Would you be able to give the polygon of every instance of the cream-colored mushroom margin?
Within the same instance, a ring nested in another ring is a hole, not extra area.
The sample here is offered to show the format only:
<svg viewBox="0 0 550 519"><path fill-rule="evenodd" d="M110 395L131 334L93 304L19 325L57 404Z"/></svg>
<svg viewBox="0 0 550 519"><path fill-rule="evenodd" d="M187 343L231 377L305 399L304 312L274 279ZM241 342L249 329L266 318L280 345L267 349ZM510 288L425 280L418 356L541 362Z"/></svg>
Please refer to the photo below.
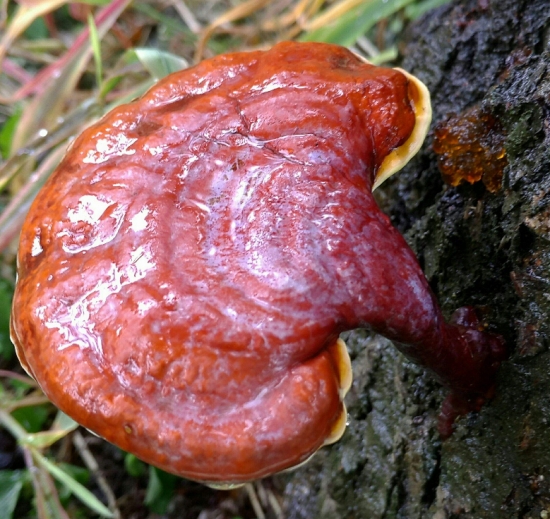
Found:
<svg viewBox="0 0 550 519"><path fill-rule="evenodd" d="M344 401L345 397L352 385L352 368L348 350L344 341L340 337L328 348L335 362L338 370L339 382L339 395L342 405L342 409L340 415L333 425L329 434L321 447L332 444L340 440L344 433L347 425L347 410ZM285 470L285 471L292 471L306 464L316 454L314 453L303 461Z"/></svg>
<svg viewBox="0 0 550 519"><path fill-rule="evenodd" d="M17 336L13 322L13 311L10 316L10 339L15 348L15 351L18 359L25 372L34 380L36 380L23 354L22 347L20 346L21 342ZM17 277L16 282L17 284Z"/></svg>
<svg viewBox="0 0 550 519"><path fill-rule="evenodd" d="M347 410L344 403L344 399L350 388L352 383L352 371L351 362L346 344L342 339L338 338L336 342L330 347L333 358L335 359L339 377L339 394L342 405L342 411L338 419L333 426L329 435L325 440L323 445L328 445L337 442L342 436L345 431L347 420Z"/></svg>
<svg viewBox="0 0 550 519"><path fill-rule="evenodd" d="M411 74L404 70L396 67L395 69L405 75L409 81L409 96L414 106L415 118L415 126L409 138L399 147L393 150L387 155L376 173L373 190L380 186L385 180L404 167L414 155L418 152L422 145L428 132L432 117L431 99L429 91L423 82ZM356 53L354 53L360 60L366 63L371 64L367 59Z"/></svg>
<svg viewBox="0 0 550 519"><path fill-rule="evenodd" d="M405 166L409 161L420 149L424 141L430 125L432 117L432 111L430 98L430 94L427 88L419 79L400 68L395 68L409 78L409 86L408 88L409 96L414 106L415 118L415 126L409 138L399 147L393 150L386 156L376 174L373 190L382 184L385 180Z"/></svg>

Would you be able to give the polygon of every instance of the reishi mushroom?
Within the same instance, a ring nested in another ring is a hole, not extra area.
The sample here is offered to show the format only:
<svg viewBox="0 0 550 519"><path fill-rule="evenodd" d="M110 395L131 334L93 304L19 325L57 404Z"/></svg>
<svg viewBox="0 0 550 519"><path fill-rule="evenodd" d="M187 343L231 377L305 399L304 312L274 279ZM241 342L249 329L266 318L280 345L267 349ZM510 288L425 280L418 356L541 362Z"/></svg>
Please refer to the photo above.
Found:
<svg viewBox="0 0 550 519"><path fill-rule="evenodd" d="M413 253L376 204L371 190L410 159L421 145L431 120L429 95L422 82L401 70L373 67L342 47L326 44L284 42L269 50L221 55L163 79L138 100L114 109L76 139L63 160L37 197L22 228L18 261L18 280L12 312L12 335L21 363L59 409L107 440L166 471L214 485L238 484L301 464L323 445L337 440L345 430L346 414L343 398L351 383L351 366L340 332L365 326L391 339L405 355L431 370L451 391L443 410L443 431L447 434L456 414L476 407L489 394L505 350L501 337L482 331L472 309L459 310L452 325L446 323Z"/></svg>

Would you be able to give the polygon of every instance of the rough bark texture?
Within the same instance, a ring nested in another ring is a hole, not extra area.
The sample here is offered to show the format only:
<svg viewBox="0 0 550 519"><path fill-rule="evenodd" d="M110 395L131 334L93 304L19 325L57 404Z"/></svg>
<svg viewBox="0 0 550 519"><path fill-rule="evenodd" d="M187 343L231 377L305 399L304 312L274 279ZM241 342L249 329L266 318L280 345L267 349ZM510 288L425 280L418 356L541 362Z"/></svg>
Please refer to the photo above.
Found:
<svg viewBox="0 0 550 519"><path fill-rule="evenodd" d="M445 392L423 370L406 361L389 342L359 330L346 338L352 353L355 381L347 402L350 413L349 428L341 442L320 452L308 465L282 477L287 518L438 518L550 518L550 314L550 5L548 0L462 0L430 13L413 28L402 66L424 80L433 94L434 127L474 106L496 118L504 136L508 163L500 190L491 194L481 182L452 188L443 184L432 147L433 132L420 155L400 175L382 188L379 201L416 251L432 286L448 316L458 306L473 305L480 309L486 322L505 336L512 355L501 369L496 397L480 411L459 420L453 437L442 443L436 431L437 412Z"/></svg>

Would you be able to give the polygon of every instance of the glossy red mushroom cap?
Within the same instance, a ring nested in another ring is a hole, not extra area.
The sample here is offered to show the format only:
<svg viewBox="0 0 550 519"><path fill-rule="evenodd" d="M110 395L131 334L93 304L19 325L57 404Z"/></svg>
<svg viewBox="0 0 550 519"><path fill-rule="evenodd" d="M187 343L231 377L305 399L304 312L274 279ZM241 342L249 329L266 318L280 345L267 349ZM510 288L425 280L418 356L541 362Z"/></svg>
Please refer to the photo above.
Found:
<svg viewBox="0 0 550 519"><path fill-rule="evenodd" d="M282 43L268 51L223 55L163 79L138 101L117 108L79 136L32 206L20 237L19 274L12 315L12 335L22 364L56 405L90 430L148 462L181 476L212 483L240 483L300 464L322 446L340 437L347 421L343 398L351 383L350 362L339 332L362 325L391 333L409 306L432 312L433 298L410 250L377 207L371 193L373 185L404 164L418 148L430 124L429 98L422 84L401 71L371 66L341 47L323 44ZM395 307L401 293L406 302Z"/></svg>

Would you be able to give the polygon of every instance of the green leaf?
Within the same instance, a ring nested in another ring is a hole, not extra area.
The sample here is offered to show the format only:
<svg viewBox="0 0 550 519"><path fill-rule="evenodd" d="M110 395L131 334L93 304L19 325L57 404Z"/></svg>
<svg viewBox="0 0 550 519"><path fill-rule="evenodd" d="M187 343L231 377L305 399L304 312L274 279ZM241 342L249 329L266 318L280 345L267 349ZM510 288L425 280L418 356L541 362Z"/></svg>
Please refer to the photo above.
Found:
<svg viewBox="0 0 550 519"><path fill-rule="evenodd" d="M0 473L0 508L2 515L5 519L12 519L15 508L24 482L28 479L27 476L26 471L20 470L11 471L3 470Z"/></svg>
<svg viewBox="0 0 550 519"><path fill-rule="evenodd" d="M49 415L50 409L44 405L40 405L36 406L31 406L18 408L11 413L14 418L30 433L37 433L42 430L43 426Z"/></svg>
<svg viewBox="0 0 550 519"><path fill-rule="evenodd" d="M146 470L146 464L140 460L134 455L127 452L124 459L124 463L126 470L130 476L134 477L138 477L144 474Z"/></svg>
<svg viewBox="0 0 550 519"><path fill-rule="evenodd" d="M160 79L171 73L181 70L188 67L188 63L185 59L174 54L156 49L144 48L135 48L133 51L138 59L144 67L151 75L155 79Z"/></svg>
<svg viewBox="0 0 550 519"><path fill-rule="evenodd" d="M300 39L302 41L316 41L340 44L344 46L350 46L354 44L359 37L363 35L381 20L390 16L416 0L368 0L341 16L336 18L325 26L305 33Z"/></svg>
<svg viewBox="0 0 550 519"><path fill-rule="evenodd" d="M40 17L35 19L26 30L24 34L27 39L32 40L36 40L48 38L49 32L45 23L44 18Z"/></svg>
<svg viewBox="0 0 550 519"><path fill-rule="evenodd" d="M78 427L78 423L66 414L59 410L56 415L54 422L51 427L51 431L59 431L70 432L74 430Z"/></svg>
<svg viewBox="0 0 550 519"><path fill-rule="evenodd" d="M164 514L172 498L173 498L176 482L179 478L171 474L165 472L155 467L150 466L149 473L149 481L145 499L145 503L152 512L159 514Z"/></svg>
<svg viewBox="0 0 550 519"><path fill-rule="evenodd" d="M14 348L10 338L10 326L9 326L11 307L13 295L13 287L6 280L0 279L0 357L7 361L14 357Z"/></svg>
<svg viewBox="0 0 550 519"><path fill-rule="evenodd" d="M11 115L0 129L0 155L3 159L7 159L11 153L11 147L14 133L18 123L21 116L22 110L21 105L18 105L14 113Z"/></svg>

